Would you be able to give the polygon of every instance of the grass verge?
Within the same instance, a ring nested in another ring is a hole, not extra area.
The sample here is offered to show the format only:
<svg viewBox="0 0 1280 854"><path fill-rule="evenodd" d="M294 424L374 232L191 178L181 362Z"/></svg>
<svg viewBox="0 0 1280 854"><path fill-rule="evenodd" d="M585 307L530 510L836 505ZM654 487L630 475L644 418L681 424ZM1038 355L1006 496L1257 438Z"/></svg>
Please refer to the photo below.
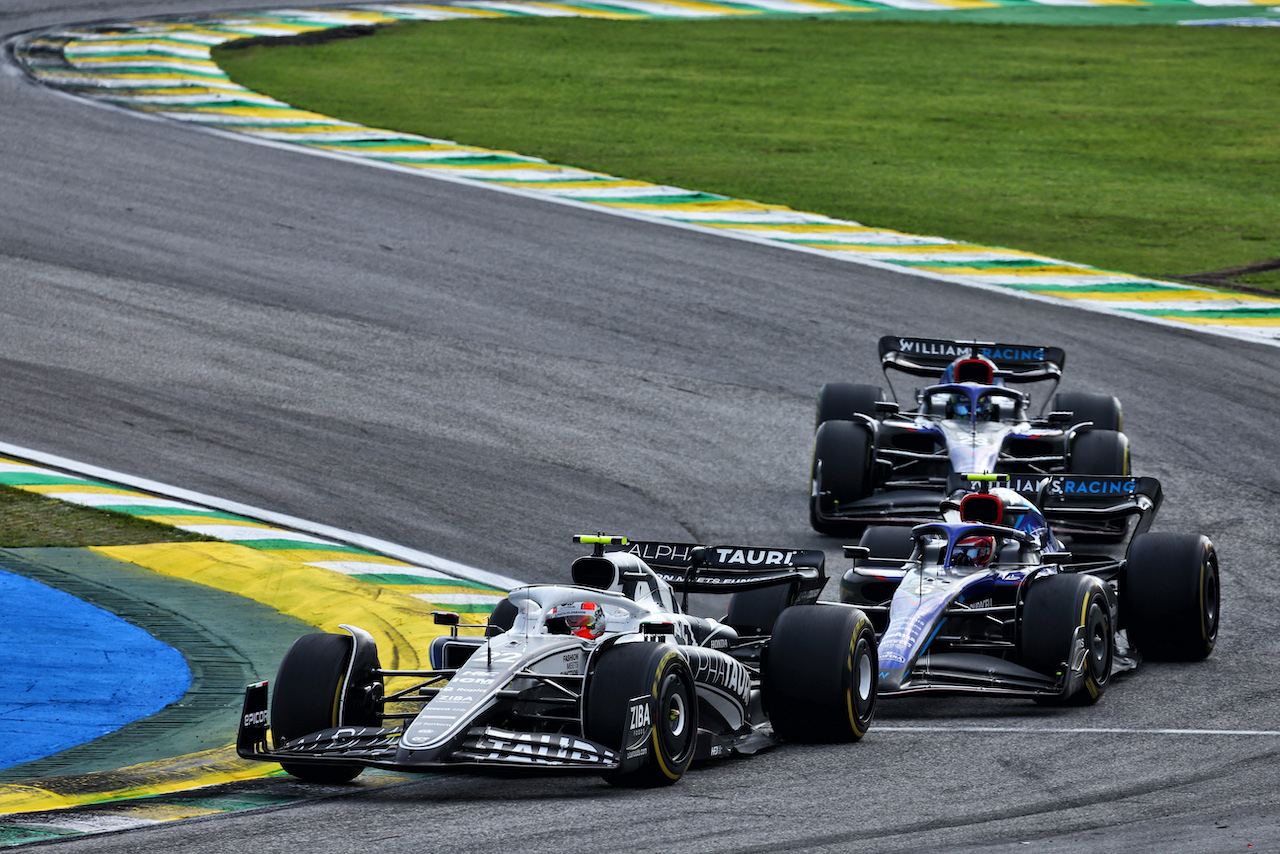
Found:
<svg viewBox="0 0 1280 854"><path fill-rule="evenodd" d="M237 81L300 107L371 125L519 152L623 176L781 204L879 226L1031 251L1106 268L1153 276L1184 276L1280 257L1280 57L1274 30L1200 27L1054 27L862 20L718 20L694 22L516 19L403 25L316 46L253 47L218 51L217 59Z"/></svg>
<svg viewBox="0 0 1280 854"><path fill-rule="evenodd" d="M121 513L96 509L54 499L6 486L0 486L0 548L111 546L163 542L201 541L209 538Z"/></svg>

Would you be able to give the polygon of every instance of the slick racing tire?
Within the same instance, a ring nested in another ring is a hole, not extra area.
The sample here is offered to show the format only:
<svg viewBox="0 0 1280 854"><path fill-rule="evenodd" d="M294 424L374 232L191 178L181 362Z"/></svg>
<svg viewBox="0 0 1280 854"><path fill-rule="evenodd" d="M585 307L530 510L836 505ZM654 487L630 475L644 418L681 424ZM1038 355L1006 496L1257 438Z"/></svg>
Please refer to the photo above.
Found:
<svg viewBox="0 0 1280 854"><path fill-rule="evenodd" d="M741 635L769 635L779 614L790 605L794 595L794 584L785 583L749 590L736 592L731 595L724 622Z"/></svg>
<svg viewBox="0 0 1280 854"><path fill-rule="evenodd" d="M1071 474L1114 476L1128 476L1131 472L1128 440L1125 434L1110 430L1100 430L1085 428L1073 436L1069 452L1069 470ZM1127 518L1099 524L1097 530L1089 533L1078 533L1073 535L1075 542L1118 542L1124 539L1129 531Z"/></svg>
<svg viewBox="0 0 1280 854"><path fill-rule="evenodd" d="M1119 399L1110 395L1082 392L1064 392L1055 394L1051 409L1055 411L1069 411L1073 413L1071 424L1091 422L1096 429L1109 430L1118 432L1122 430L1122 409Z"/></svg>
<svg viewBox="0 0 1280 854"><path fill-rule="evenodd" d="M671 645L640 642L619 644L605 650L586 684L584 702L584 733L586 738L623 753L624 769L603 776L606 781L616 786L642 788L670 785L678 781L688 768L695 752L698 721L696 685L689 664ZM633 699L644 697L648 704L633 707ZM632 754L642 750L643 756L637 765Z"/></svg>
<svg viewBox="0 0 1280 854"><path fill-rule="evenodd" d="M504 633L512 628L518 612L516 606L508 599L502 599L488 616L485 635L492 636Z"/></svg>
<svg viewBox="0 0 1280 854"><path fill-rule="evenodd" d="M853 567L840 576L839 602L867 609L867 614L878 636L888 628L888 611L884 608L892 598L899 583L898 577L892 575L888 579L872 574L861 573ZM874 570L878 568L900 569L915 550L910 526L873 525L867 527L859 541L859 545L869 549L869 557L860 562L859 566Z"/></svg>
<svg viewBox="0 0 1280 854"><path fill-rule="evenodd" d="M1205 659L1214 649L1219 625L1219 579L1218 560L1213 543L1205 536L1179 533L1147 532L1136 536L1129 548L1127 561L1119 580L1121 626L1127 630L1128 638L1147 660L1195 661Z"/></svg>
<svg viewBox="0 0 1280 854"><path fill-rule="evenodd" d="M1114 655L1114 642L1111 610L1101 581L1089 575L1060 574L1034 579L1028 588L1024 604L1021 628L1021 663L1030 669L1048 676L1064 673L1077 648L1075 637L1080 628L1085 651L1083 683L1074 687L1068 680L1065 693L1056 697L1037 698L1038 702L1055 705L1090 705L1100 700L1109 685Z"/></svg>
<svg viewBox="0 0 1280 854"><path fill-rule="evenodd" d="M816 434L811 474L810 520L812 527L820 533L841 534L851 528L849 524L822 518L832 515L838 508L869 496L873 491L872 472L874 444L870 431L864 425L848 421L828 421L819 426Z"/></svg>
<svg viewBox="0 0 1280 854"><path fill-rule="evenodd" d="M815 428L828 421L835 420L855 420L856 415L876 416L876 403L884 399L883 389L871 385L847 383L827 383L821 387L818 399Z"/></svg>
<svg viewBox="0 0 1280 854"><path fill-rule="evenodd" d="M1073 474L1116 476L1126 476L1130 474L1130 457L1128 440L1125 434L1112 430L1085 428L1073 437L1069 451L1069 471Z"/></svg>
<svg viewBox="0 0 1280 854"><path fill-rule="evenodd" d="M910 525L874 525L866 527L858 544L870 550L868 565L901 567L912 555L915 543Z"/></svg>
<svg viewBox="0 0 1280 854"><path fill-rule="evenodd" d="M762 673L763 703L776 735L784 741L804 743L850 742L863 738L874 716L877 692L878 655L874 629L865 614L857 608L838 605L810 605L787 608L779 617L764 658Z"/></svg>
<svg viewBox="0 0 1280 854"><path fill-rule="evenodd" d="M351 685L345 684L355 644L352 636L318 633L300 637L290 648L280 664L275 681L270 711L270 723L276 747L310 733L345 725L380 726L380 717L365 702L363 687L373 682L372 670L379 667L375 654L370 661L357 662ZM363 765L281 762L283 769L292 776L309 783L345 783L362 773Z"/></svg>

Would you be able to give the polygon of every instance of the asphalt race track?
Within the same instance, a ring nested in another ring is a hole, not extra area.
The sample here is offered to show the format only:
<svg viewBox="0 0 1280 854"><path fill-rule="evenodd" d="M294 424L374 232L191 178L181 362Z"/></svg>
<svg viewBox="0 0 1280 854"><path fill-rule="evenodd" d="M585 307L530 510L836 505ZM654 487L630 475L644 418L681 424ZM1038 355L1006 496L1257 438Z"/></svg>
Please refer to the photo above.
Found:
<svg viewBox="0 0 1280 854"><path fill-rule="evenodd" d="M77 101L33 85L6 64L0 87L0 440L403 544L531 582L564 579L575 533L605 531L647 538L826 547L833 576L842 570L838 543L809 531L805 505L814 393L826 379L875 379L874 341L887 333L1055 344L1068 351L1065 390L1107 390L1122 397L1136 472L1161 478L1167 499L1156 529L1206 532L1221 553L1224 621L1216 652L1204 664L1153 664L1118 680L1096 708L1050 710L1025 702L942 700L883 703L868 738L849 748L789 747L695 771L668 791L619 792L590 777L537 780L433 777L357 795L329 787L305 804L54 843L67 851L273 852L596 849L665 851L868 850L1246 851L1280 847L1280 710L1274 666L1280 610L1276 570L1280 353L1272 347L1061 308L822 258L242 142ZM158 2L8 0L0 12L0 35L82 21L278 4L184 0Z"/></svg>

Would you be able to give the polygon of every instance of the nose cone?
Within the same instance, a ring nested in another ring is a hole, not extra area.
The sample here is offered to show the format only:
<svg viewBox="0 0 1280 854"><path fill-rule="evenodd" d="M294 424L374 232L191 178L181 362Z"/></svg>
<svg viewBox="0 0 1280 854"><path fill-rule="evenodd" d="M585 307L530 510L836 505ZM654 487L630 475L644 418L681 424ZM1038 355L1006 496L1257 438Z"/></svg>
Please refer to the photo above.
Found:
<svg viewBox="0 0 1280 854"><path fill-rule="evenodd" d="M424 749L415 749L401 745L397 748L396 763L401 766L408 768L416 765L427 767L437 764L445 759L448 752L448 745L439 745Z"/></svg>

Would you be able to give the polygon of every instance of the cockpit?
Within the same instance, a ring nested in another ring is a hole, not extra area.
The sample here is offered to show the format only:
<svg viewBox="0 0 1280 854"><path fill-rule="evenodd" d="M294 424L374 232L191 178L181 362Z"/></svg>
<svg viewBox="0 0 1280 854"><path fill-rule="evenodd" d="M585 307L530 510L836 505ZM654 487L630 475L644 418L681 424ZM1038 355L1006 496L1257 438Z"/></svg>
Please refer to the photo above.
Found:
<svg viewBox="0 0 1280 854"><path fill-rule="evenodd" d="M1014 569L1034 562L1035 545L1022 533L994 526L937 523L915 529L915 546L910 561L917 564L922 572L929 574L965 576L980 572Z"/></svg>
<svg viewBox="0 0 1280 854"><path fill-rule="evenodd" d="M605 554L582 557L575 560L571 568L571 577L576 585L616 593L655 611L669 613L678 613L674 594L670 585L658 576L645 562L634 555L626 552L613 552Z"/></svg>
<svg viewBox="0 0 1280 854"><path fill-rule="evenodd" d="M934 386L923 391L921 399L921 414L937 418L978 423L1019 421L1025 420L1025 397L1018 392L1001 387L983 386L971 383L964 383L942 386Z"/></svg>

